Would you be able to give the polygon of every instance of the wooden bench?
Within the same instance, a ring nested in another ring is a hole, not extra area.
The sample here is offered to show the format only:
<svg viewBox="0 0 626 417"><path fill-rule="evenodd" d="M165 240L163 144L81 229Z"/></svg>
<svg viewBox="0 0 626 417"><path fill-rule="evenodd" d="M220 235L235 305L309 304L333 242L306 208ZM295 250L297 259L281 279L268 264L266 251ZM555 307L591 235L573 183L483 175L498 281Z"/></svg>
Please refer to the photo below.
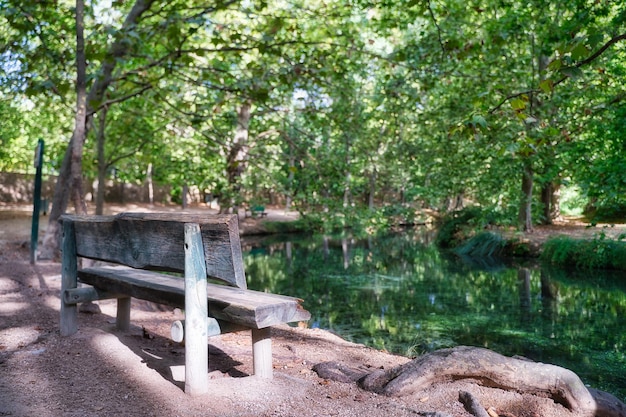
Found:
<svg viewBox="0 0 626 417"><path fill-rule="evenodd" d="M130 325L130 301L132 297L181 308L185 310L185 321L172 324L172 335L175 340L185 339L185 392L195 396L208 392L208 337L226 332L250 329L252 334L254 375L266 378L272 378L271 325L309 320L311 314L302 308L300 299L250 290L246 288L237 217L233 215L210 215L155 213L123 213L116 216L63 216L62 278L60 325L62 335L69 336L78 330L77 303L112 298L117 298L117 328L127 331ZM79 268L80 257L106 262L113 265ZM222 283L207 283L207 277ZM170 273L181 273L183 278Z"/></svg>

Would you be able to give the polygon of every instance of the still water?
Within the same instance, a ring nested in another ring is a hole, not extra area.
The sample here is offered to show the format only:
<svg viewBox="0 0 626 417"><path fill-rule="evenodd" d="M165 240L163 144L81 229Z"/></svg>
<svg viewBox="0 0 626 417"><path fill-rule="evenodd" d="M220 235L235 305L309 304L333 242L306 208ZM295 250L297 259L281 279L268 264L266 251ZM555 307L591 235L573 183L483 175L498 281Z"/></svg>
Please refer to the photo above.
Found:
<svg viewBox="0 0 626 417"><path fill-rule="evenodd" d="M418 229L387 236L365 239L294 235L243 239L245 265L249 288L300 297L312 315L309 326L330 330L351 341L411 357L441 348L462 345L481 346L509 356L521 355L537 361L563 366L576 372L586 384L609 392L626 402L626 276L595 272L586 273L513 265L491 260L463 260L440 251L432 242L433 232Z"/></svg>

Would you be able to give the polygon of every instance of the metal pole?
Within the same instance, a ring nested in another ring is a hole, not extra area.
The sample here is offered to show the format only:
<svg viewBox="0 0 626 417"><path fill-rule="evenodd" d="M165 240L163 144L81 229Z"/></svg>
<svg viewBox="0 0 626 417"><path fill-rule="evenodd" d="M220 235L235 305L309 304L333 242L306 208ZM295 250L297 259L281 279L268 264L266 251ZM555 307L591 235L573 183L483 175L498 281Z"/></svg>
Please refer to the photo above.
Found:
<svg viewBox="0 0 626 417"><path fill-rule="evenodd" d="M35 265L37 258L36 254L37 250L39 225L39 218L41 207L42 170L44 149L44 140L39 139L35 154L35 158L34 163L36 170L34 189L34 197L31 234L30 257L30 263Z"/></svg>

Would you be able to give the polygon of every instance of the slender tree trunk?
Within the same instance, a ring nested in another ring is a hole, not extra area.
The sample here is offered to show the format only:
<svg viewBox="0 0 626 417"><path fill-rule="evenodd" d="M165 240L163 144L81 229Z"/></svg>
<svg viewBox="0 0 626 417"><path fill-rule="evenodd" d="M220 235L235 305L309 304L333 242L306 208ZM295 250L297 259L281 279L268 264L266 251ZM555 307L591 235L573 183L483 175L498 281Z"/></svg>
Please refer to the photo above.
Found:
<svg viewBox="0 0 626 417"><path fill-rule="evenodd" d="M238 207L240 203L241 177L247 166L248 149L249 127L251 116L251 102L247 101L241 105L238 111L237 118L237 125L231 148L228 152L227 161L227 175L228 187L224 201L225 205L220 207L220 213L237 213Z"/></svg>
<svg viewBox="0 0 626 417"><path fill-rule="evenodd" d="M524 165L522 180L522 193L519 210L519 223L522 230L526 232L533 232L532 211L533 178L533 168L528 160Z"/></svg>
<svg viewBox="0 0 626 417"><path fill-rule="evenodd" d="M95 215L102 215L104 210L104 202L106 182L106 175L107 167L105 155L105 132L106 120L108 108L105 105L99 113L99 121L97 137L97 149L98 171L98 183L96 193L96 208Z"/></svg>
<svg viewBox="0 0 626 417"><path fill-rule="evenodd" d="M350 157L351 144L349 139L350 138L346 137L345 148L345 174L344 172L345 177L343 201L343 208L350 206L351 194L351 188Z"/></svg>
<svg viewBox="0 0 626 417"><path fill-rule="evenodd" d="M75 120L75 128L73 136L78 139L73 141L72 145L70 185L70 193L76 214L87 214L87 209L84 197L84 192L82 174L82 162L83 150L86 137L86 124L87 120L86 97L86 63L84 33L84 0L76 0L76 24L77 46L77 57L76 61L77 69L77 108Z"/></svg>
<svg viewBox="0 0 626 417"><path fill-rule="evenodd" d="M287 212L291 209L293 189L293 183L295 176L294 170L295 166L294 146L291 142L289 145L289 172L287 182L287 191L286 196L285 211Z"/></svg>
<svg viewBox="0 0 626 417"><path fill-rule="evenodd" d="M550 216L552 220L556 220L561 219L560 202L560 194L561 186L560 182L553 181L552 186L552 192L550 197L551 205Z"/></svg>
<svg viewBox="0 0 626 417"><path fill-rule="evenodd" d="M146 177L148 192L148 201L151 207L152 206L154 205L154 197L153 176L153 167L152 163L149 163L147 169L146 173Z"/></svg>
<svg viewBox="0 0 626 417"><path fill-rule="evenodd" d="M374 168L370 174L369 179L369 189L368 206L369 210L374 210L375 206L375 194L376 190L377 172L375 168Z"/></svg>
<svg viewBox="0 0 626 417"><path fill-rule="evenodd" d="M43 239L42 256L49 257L56 257L60 245L61 229L58 221L61 215L66 212L71 197L75 207L81 210L82 180L82 168L77 172L72 170L77 167L82 167L82 152L88 128L86 123L89 103L100 102L103 98L105 93L113 78L113 71L119 59L128 53L127 36L120 36L110 46L99 72L100 76L96 80L86 99L77 98L76 121L75 128L64 157L55 188L55 192L45 235ZM147 11L155 0L136 0L122 27L124 33L133 27L138 21L143 13ZM78 21L79 6L84 9L84 0L77 0L77 19ZM77 49L83 48L83 65L85 64L84 57L84 47L78 45L79 29L77 24ZM77 74L77 93L81 81ZM77 50L77 70L80 61ZM81 33L83 28L83 21L80 25Z"/></svg>

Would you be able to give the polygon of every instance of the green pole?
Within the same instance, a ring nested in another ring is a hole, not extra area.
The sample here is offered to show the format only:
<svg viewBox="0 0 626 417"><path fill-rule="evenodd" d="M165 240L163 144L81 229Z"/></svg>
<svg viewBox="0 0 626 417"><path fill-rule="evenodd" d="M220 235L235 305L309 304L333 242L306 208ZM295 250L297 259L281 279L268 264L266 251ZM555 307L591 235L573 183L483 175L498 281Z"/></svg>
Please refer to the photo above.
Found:
<svg viewBox="0 0 626 417"><path fill-rule="evenodd" d="M40 138L36 147L34 164L36 169L36 172L34 188L34 197L31 234L30 257L30 263L35 265L37 256L36 256L38 240L39 222L39 218L41 205L42 170L44 150L44 141Z"/></svg>

